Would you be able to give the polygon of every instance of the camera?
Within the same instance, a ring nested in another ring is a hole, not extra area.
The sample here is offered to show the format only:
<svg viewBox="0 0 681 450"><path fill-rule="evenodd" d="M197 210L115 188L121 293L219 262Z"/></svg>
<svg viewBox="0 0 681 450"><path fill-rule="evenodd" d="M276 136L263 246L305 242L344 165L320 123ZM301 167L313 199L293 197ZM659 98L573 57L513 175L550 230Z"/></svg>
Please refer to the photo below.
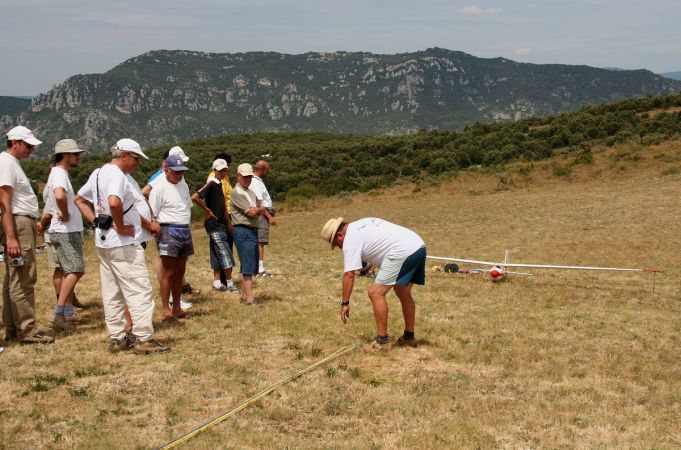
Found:
<svg viewBox="0 0 681 450"><path fill-rule="evenodd" d="M16 257L12 257L9 259L9 263L8 263L10 267L16 268L24 266L24 260L22 256L18 256Z"/></svg>
<svg viewBox="0 0 681 450"><path fill-rule="evenodd" d="M110 229L112 227L113 223L113 217L109 215L102 214L95 217L94 221L94 225L95 227L105 231Z"/></svg>

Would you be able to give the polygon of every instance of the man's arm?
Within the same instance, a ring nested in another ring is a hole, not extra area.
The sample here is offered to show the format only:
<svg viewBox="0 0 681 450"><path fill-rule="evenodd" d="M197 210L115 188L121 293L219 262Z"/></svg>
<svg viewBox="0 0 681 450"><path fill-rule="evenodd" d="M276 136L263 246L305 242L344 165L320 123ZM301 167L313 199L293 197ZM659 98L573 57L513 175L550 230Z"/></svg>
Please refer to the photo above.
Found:
<svg viewBox="0 0 681 450"><path fill-rule="evenodd" d="M261 215L264 215L267 219L270 224L270 225L275 226L276 224L276 219L271 215L266 207L261 207L260 209Z"/></svg>
<svg viewBox="0 0 681 450"><path fill-rule="evenodd" d="M10 256L15 257L21 255L21 250L20 245L16 237L16 233L12 211L12 202L13 188L6 185L0 187L0 208L2 211L2 224L6 239L6 251Z"/></svg>
<svg viewBox="0 0 681 450"><path fill-rule="evenodd" d="M217 219L213 213L205 204L201 199L198 192L192 195L191 198L194 204L195 204L205 211L206 215L205 214L204 220L208 220L209 218L213 218Z"/></svg>
<svg viewBox="0 0 681 450"><path fill-rule="evenodd" d="M82 214L91 225L94 221L95 215L87 200L79 194L74 198L74 203Z"/></svg>
<svg viewBox="0 0 681 450"><path fill-rule="evenodd" d="M350 298L353 289L354 283L355 273L353 270L348 272L344 272L342 283L342 302L349 302ZM350 304L346 305L342 305L340 313L342 322L346 323L349 317L350 313Z"/></svg>
<svg viewBox="0 0 681 450"><path fill-rule="evenodd" d="M145 198L148 199L153 187L149 184L147 184L141 191Z"/></svg>
<svg viewBox="0 0 681 450"><path fill-rule="evenodd" d="M123 215L123 202L118 196L114 195L110 195L108 198L109 207L114 224L115 230L119 235L124 236L134 237L135 233L134 225L125 225Z"/></svg>
<svg viewBox="0 0 681 450"><path fill-rule="evenodd" d="M55 187L54 192L56 205L58 210L57 217L60 221L67 222L70 218L68 207L68 203L66 190L62 187Z"/></svg>

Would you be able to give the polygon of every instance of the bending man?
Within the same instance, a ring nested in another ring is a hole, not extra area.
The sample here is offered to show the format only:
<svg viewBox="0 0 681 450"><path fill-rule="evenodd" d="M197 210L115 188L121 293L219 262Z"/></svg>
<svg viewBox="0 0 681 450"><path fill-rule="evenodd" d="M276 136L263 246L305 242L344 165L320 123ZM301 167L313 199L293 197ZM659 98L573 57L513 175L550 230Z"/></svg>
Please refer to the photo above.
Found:
<svg viewBox="0 0 681 450"><path fill-rule="evenodd" d="M411 292L413 284L423 285L425 281L425 270L426 248L424 241L413 231L379 218L365 218L347 224L340 218L328 220L321 232L322 238L331 243L331 248L342 247L344 257L344 273L342 282L341 319L346 324L350 314L350 298L354 283L355 271L362 269L363 261L380 268L374 282L367 292L372 303L377 329L377 338L369 348L375 350L386 349L392 347L388 335L388 307L385 296L393 288L401 303L405 324L404 334L393 344L400 345L417 346L414 334L415 320L415 304Z"/></svg>

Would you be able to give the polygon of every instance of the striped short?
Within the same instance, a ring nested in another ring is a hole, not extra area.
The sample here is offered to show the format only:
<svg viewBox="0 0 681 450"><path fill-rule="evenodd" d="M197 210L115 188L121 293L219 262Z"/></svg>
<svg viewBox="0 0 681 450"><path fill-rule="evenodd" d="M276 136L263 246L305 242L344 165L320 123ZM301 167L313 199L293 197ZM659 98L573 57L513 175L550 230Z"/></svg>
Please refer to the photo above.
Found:
<svg viewBox="0 0 681 450"><path fill-rule="evenodd" d="M85 268L83 254L83 241L82 232L59 233L50 233L50 245L54 250L59 266L64 273L83 273ZM48 258L49 261L49 253Z"/></svg>

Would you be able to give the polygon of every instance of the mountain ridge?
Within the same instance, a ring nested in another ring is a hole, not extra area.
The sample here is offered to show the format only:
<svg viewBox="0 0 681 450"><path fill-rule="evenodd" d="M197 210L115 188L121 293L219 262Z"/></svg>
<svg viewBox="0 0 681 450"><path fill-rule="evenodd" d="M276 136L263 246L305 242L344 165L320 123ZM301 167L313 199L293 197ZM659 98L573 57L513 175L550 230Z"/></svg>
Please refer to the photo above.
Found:
<svg viewBox="0 0 681 450"><path fill-rule="evenodd" d="M323 131L359 134L410 134L422 129L458 129L477 121L506 121L576 110L583 106L636 97L681 91L681 82L670 80L645 70L613 71L586 66L544 65L521 63L504 58L479 58L460 51L432 48L423 51L386 55L363 52L311 52L295 55L274 52L210 53L182 50L153 50L131 58L101 74L74 75L47 92L34 97L29 110L0 118L0 132L18 123L30 126L48 145L41 151L46 155L50 144L62 137L72 137L95 151L103 150L122 136L134 137L146 147L231 133L294 131Z"/></svg>

